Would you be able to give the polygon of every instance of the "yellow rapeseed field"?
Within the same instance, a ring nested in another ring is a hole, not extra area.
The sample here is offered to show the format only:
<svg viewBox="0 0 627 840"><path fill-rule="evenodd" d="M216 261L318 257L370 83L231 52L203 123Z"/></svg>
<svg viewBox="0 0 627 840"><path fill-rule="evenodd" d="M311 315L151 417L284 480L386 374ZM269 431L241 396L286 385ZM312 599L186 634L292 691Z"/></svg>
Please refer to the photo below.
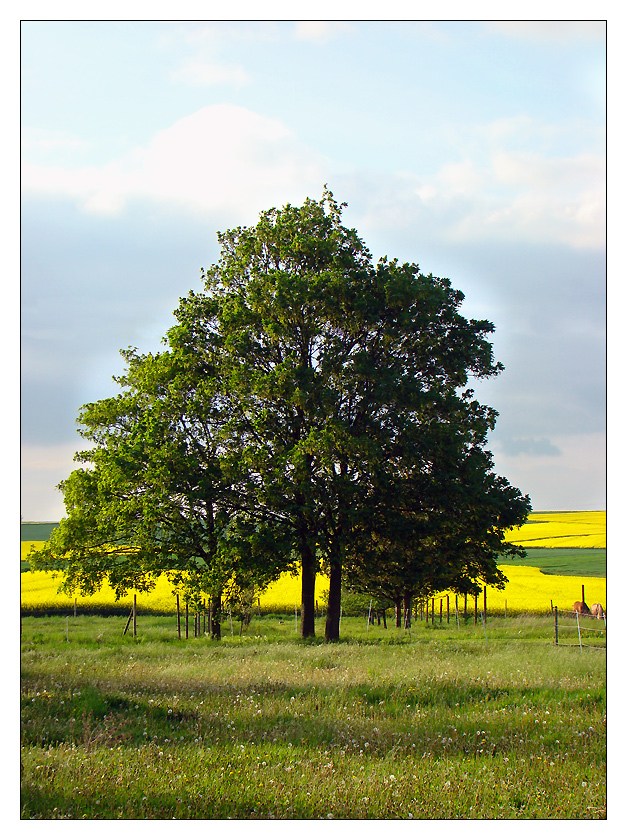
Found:
<svg viewBox="0 0 627 840"><path fill-rule="evenodd" d="M42 609L49 608L73 610L74 598L57 592L61 579L60 574L53 578L53 573L41 571L21 573L21 607L28 609ZM137 594L138 604L150 610L167 613L176 611L176 597L172 592L172 588L165 575L158 579L155 589L148 594ZM105 584L99 592L91 596L78 596L76 600L83 607L109 607L115 604L130 610L133 603L133 593L129 594L116 603L114 590Z"/></svg>
<svg viewBox="0 0 627 840"><path fill-rule="evenodd" d="M25 561L30 553L33 547L38 550L46 543L43 541L21 541L21 561Z"/></svg>
<svg viewBox="0 0 627 840"><path fill-rule="evenodd" d="M509 530L507 537L511 542L524 547L542 547L555 548L559 547L578 548L606 548L606 511L559 511L557 512L532 512L524 526Z"/></svg>
<svg viewBox="0 0 627 840"><path fill-rule="evenodd" d="M509 581L504 591L499 591L489 586L487 592L488 612L504 612L506 604L508 612L548 612L552 604L561 609L572 609L573 602L580 599L583 583L587 603L606 603L606 582L604 578L546 575L536 568L520 566L502 566ZM60 578L53 579L50 572L26 572L21 575L21 604L24 609L41 609L52 608L73 610L74 598L57 593ZM265 612L292 612L296 606L300 611L300 576L285 575L260 597L261 609ZM152 593L138 595L138 607L161 612L176 612L176 599L167 580L163 575ZM77 597L77 603L83 607L111 607L115 602L115 596L110 587L106 586L98 593L89 597ZM316 597L321 607L328 591L328 577L321 575L317 578ZM130 610L132 603L132 593L118 602L119 606ZM439 599L443 597L445 609L447 592L436 595L436 611L439 611ZM456 596L449 592L451 610L454 606ZM469 599L469 609L474 607L474 599ZM484 602L482 596L479 601L480 610ZM460 598L460 609L464 601Z"/></svg>
<svg viewBox="0 0 627 840"><path fill-rule="evenodd" d="M546 575L536 568L524 566L501 566L509 581L504 591L488 588L488 611L503 612L507 602L507 610L514 612L544 612L550 609L551 603L561 609L571 609L574 601L581 598L581 585L585 585L585 596L588 604L599 602L606 605L606 582L604 578ZM606 522L606 511L580 512L533 512L525 525L510 532L507 537L513 542L526 547L565 547L602 548L606 546L605 528ZM26 572L21 575L21 603L25 609L73 608L74 599L57 593L60 578L54 579L48 572ZM260 596L260 607L266 612L290 612L300 605L300 576L285 574ZM138 595L138 606L157 611L175 612L176 600L168 580L163 576L152 593ZM106 585L99 593L87 598L79 597L77 602L84 606L111 606L115 601L114 592ZM321 607L326 598L329 584L327 576L318 575L315 597ZM30 542L21 544L21 560L26 559L32 544L38 547L43 544ZM130 609L133 599L131 594L118 602L120 606ZM438 612L440 597L446 599L446 592L436 597ZM454 603L454 595L449 594L451 607Z"/></svg>
<svg viewBox="0 0 627 840"><path fill-rule="evenodd" d="M41 609L50 608L71 610L74 606L74 598L57 592L61 579L60 574L55 577L49 572L38 571L21 573L21 606L26 609ZM300 611L301 591L301 582L300 575L296 576L285 574L264 593L260 596L260 605L264 612L292 612L296 606ZM165 575L159 578L154 590L148 594L138 593L138 605L159 612L174 612L176 608L176 597ZM99 592L91 596L77 596L77 603L84 607L109 607L116 603L114 591L106 584ZM320 604L325 600L329 586L328 577L319 574L316 586L316 597ZM117 605L130 610L133 602L132 592L118 601Z"/></svg>

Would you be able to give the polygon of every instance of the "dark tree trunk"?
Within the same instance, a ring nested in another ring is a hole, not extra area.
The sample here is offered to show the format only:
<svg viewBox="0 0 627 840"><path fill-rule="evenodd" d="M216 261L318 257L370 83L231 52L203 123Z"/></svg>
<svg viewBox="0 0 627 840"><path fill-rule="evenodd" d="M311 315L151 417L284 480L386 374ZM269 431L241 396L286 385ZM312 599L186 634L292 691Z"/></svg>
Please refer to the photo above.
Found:
<svg viewBox="0 0 627 840"><path fill-rule="evenodd" d="M305 456L303 471L302 485L295 497L298 506L297 525L300 546L301 564L301 626L300 631L303 638L315 636L315 591L316 557L315 540L311 540L313 530L306 511L311 495L312 456ZM299 408L300 421L304 422L303 412Z"/></svg>
<svg viewBox="0 0 627 840"><path fill-rule="evenodd" d="M316 561L315 552L311 547L309 543L305 541L301 548L302 572L302 578L301 621L301 636L304 638L315 636L315 589Z"/></svg>
<svg viewBox="0 0 627 840"><path fill-rule="evenodd" d="M221 588L216 592L212 593L209 606L209 625L208 630L212 639L221 640L221 600L222 590ZM213 505L209 501L207 504L207 525L208 531L212 538L212 544L215 549L215 535L214 514Z"/></svg>
<svg viewBox="0 0 627 840"><path fill-rule="evenodd" d="M411 592L405 591L403 594L403 596L404 627L408 630L411 626L412 597Z"/></svg>
<svg viewBox="0 0 627 840"><path fill-rule="evenodd" d="M218 594L213 595L211 600L210 623L210 630L211 638L218 640L221 640L221 592L216 593Z"/></svg>
<svg viewBox="0 0 627 840"><path fill-rule="evenodd" d="M402 600L400 596L399 596L394 599L395 609L396 627L399 628L403 627L402 614Z"/></svg>
<svg viewBox="0 0 627 840"><path fill-rule="evenodd" d="M329 596L325 630L325 642L334 642L339 640L339 632L341 601L341 593L342 565L338 558L333 558L330 564L330 573Z"/></svg>

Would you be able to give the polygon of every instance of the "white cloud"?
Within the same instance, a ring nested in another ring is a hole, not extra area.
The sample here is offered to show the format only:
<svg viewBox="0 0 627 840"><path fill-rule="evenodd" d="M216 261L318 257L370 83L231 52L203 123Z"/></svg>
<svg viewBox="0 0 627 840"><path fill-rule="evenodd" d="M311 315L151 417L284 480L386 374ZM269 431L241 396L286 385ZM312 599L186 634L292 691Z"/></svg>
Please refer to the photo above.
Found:
<svg viewBox="0 0 627 840"><path fill-rule="evenodd" d="M605 159L599 155L585 154L569 157L562 157L520 152L495 151L487 161L470 160L443 166L433 177L422 182L415 192L426 206L436 212L452 238L463 241L470 238L517 239L536 241L556 241L576 247L605 247Z"/></svg>
<svg viewBox="0 0 627 840"><path fill-rule="evenodd" d="M168 31L168 38L175 42L182 38L183 42L204 50L218 51L225 48L232 42L244 41L249 42L267 42L280 40L284 26L283 22L279 20L240 20L232 19L208 22L188 21L182 22L176 27Z"/></svg>
<svg viewBox="0 0 627 840"><path fill-rule="evenodd" d="M240 85L249 82L249 77L241 66L224 65L199 61L189 61L172 74L172 79L189 85L202 87L223 84L235 84Z"/></svg>
<svg viewBox="0 0 627 840"><path fill-rule="evenodd" d="M427 183L415 191L427 203L445 192L449 197L462 196L471 196L479 192L484 187L484 179L471 160L445 164L439 171L433 183Z"/></svg>
<svg viewBox="0 0 627 840"><path fill-rule="evenodd" d="M350 32L353 29L351 25L343 21L332 21L316 20L314 21L297 21L295 24L294 35L297 40L301 40L310 41L314 43L323 44L334 38Z"/></svg>
<svg viewBox="0 0 627 840"><path fill-rule="evenodd" d="M27 152L35 150L57 150L80 151L88 149L90 145L87 141L68 131L34 128L27 126L23 126L22 130L21 141L22 149Z"/></svg>
<svg viewBox="0 0 627 840"><path fill-rule="evenodd" d="M605 158L600 152L564 156L554 153L559 128L537 124L525 117L519 117L469 129L458 161L447 162L430 176L414 172L375 177L366 203L378 226L427 224L448 241L495 241L557 242L579 248L603 248L605 243ZM238 106L226 104L207 106L157 133L148 145L99 167L65 168L30 164L26 150L22 179L24 193L60 194L73 197L86 213L117 215L133 200L164 202L203 214L212 211L249 217L265 207L320 194L323 183L347 182L339 167L306 145L283 123ZM363 186L373 180L365 172L354 172L347 179Z"/></svg>
<svg viewBox="0 0 627 840"><path fill-rule="evenodd" d="M241 107L224 104L206 107L180 120L170 127L157 133L149 144L101 167L87 167L71 171L60 167L35 166L25 161L23 165L22 182L24 193L50 193L70 196L76 199L85 211L105 215L118 214L134 199L176 203L202 213L208 210L234 210L248 214L270 204L303 199L306 194L319 194L327 177L328 163L323 157L302 144L282 122L268 118Z"/></svg>
<svg viewBox="0 0 627 840"><path fill-rule="evenodd" d="M503 21L490 21L483 23L487 30L496 34L504 35L518 39L544 43L548 41L562 43L576 42L581 40L592 41L604 41L606 36L606 28L605 21L599 20L507 20Z"/></svg>

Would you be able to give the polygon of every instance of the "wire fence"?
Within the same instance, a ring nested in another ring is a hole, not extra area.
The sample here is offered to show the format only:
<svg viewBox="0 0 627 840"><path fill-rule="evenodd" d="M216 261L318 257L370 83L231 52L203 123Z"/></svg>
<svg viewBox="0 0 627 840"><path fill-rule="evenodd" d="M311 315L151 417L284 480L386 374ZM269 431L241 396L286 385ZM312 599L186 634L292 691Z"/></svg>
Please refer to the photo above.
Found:
<svg viewBox="0 0 627 840"><path fill-rule="evenodd" d="M607 619L605 611L598 617L576 611L559 610L554 606L555 645L572 646L583 649L584 647L605 650L607 638Z"/></svg>

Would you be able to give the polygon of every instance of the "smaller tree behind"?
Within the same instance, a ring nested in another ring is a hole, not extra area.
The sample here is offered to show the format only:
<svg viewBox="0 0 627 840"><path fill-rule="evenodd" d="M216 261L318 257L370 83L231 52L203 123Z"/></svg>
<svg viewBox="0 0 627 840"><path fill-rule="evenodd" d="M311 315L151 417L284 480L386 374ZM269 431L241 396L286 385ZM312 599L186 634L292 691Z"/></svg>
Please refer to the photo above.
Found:
<svg viewBox="0 0 627 840"><path fill-rule="evenodd" d="M204 358L201 366L196 359L169 352L144 356L131 349L123 352L129 368L118 380L123 392L117 396L84 406L79 415L80 433L93 447L77 454L75 460L86 465L74 471L61 485L67 513L44 547L32 555L32 569L60 569L64 571L63 591L91 594L107 581L120 597L130 590L151 591L159 575L166 572L176 590L192 601L209 596L215 636L219 636L222 593L227 584L231 592L255 585L262 587L277 576L284 566L277 563L286 552L271 530L260 525L249 509L241 487L245 482L237 461L224 455L223 423L216 394L216 377Z"/></svg>
<svg viewBox="0 0 627 840"><path fill-rule="evenodd" d="M455 410L447 415L440 410L437 423L430 424L423 430L422 439L407 450L404 459L388 466L372 498L371 527L360 536L350 557L348 575L352 589L391 599L397 606L397 614L410 615L414 598L425 598L446 590L478 593L482 584L503 588L507 580L497 563L505 555L525 556L524 550L505 540L506 530L524 523L531 509L530 500L504 478L494 474L491 455L485 448L487 430L495 424L494 412L473 400L471 390L456 397Z"/></svg>

